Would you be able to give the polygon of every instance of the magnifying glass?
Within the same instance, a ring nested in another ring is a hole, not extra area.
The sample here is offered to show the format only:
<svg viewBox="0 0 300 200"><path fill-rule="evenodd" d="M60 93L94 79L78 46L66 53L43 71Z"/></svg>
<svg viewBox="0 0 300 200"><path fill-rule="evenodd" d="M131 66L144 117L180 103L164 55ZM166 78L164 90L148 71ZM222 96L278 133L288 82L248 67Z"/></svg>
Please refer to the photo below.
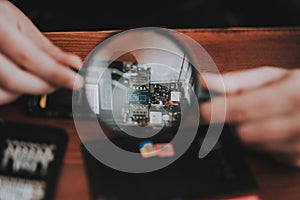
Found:
<svg viewBox="0 0 300 200"><path fill-rule="evenodd" d="M99 44L90 54L85 61L83 68L78 72L85 78L84 95L86 101L81 105L73 104L73 115L78 134L86 147L98 160L111 167L130 172L138 166L138 172L152 171L168 165L180 157L191 144L197 133L200 118L199 107L200 102L208 100L213 94L209 91L202 89L200 80L205 81L204 73L219 73L218 69L209 55L201 45L186 35L175 31L161 28L140 28L116 33ZM111 149L106 152L94 152L88 145L91 138L95 140L107 138L107 131L113 136L115 134L137 138L147 139L158 137L170 137L170 141L176 146L177 154L173 160L163 161L159 160L155 163L151 163L150 169L147 160L141 159L131 152L127 153L117 148L112 144ZM222 131L223 124L209 126L209 128L199 153L199 157L204 157L215 145ZM113 158L119 159L124 157L133 161L135 165L118 166ZM89 113L90 118L88 122L79 117L82 112ZM92 136L86 133L87 126L93 130ZM73 96L73 102L78 97Z"/></svg>

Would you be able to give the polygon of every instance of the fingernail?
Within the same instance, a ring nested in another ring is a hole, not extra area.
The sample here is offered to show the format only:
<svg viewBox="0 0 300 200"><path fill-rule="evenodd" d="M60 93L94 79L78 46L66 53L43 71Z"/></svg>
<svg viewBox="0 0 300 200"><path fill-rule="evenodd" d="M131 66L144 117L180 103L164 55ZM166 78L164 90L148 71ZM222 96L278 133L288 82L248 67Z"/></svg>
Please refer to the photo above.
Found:
<svg viewBox="0 0 300 200"><path fill-rule="evenodd" d="M244 125L246 124L238 126L238 128L237 128L239 133L246 134L248 134L251 130L250 131L251 127L250 125Z"/></svg>
<svg viewBox="0 0 300 200"><path fill-rule="evenodd" d="M211 119L211 106L210 102L205 102L201 104L199 108L200 112L200 118L202 122L209 123Z"/></svg>
<svg viewBox="0 0 300 200"><path fill-rule="evenodd" d="M80 90L84 85L84 80L82 76L78 75L76 75L75 80L73 87L74 90Z"/></svg>
<svg viewBox="0 0 300 200"><path fill-rule="evenodd" d="M297 167L300 167L300 159L298 159L296 165L297 163Z"/></svg>
<svg viewBox="0 0 300 200"><path fill-rule="evenodd" d="M252 127L249 125L241 125L237 127L237 131L240 138L244 141L251 141L251 134L252 130L251 132Z"/></svg>
<svg viewBox="0 0 300 200"><path fill-rule="evenodd" d="M82 61L80 57L76 55L71 55L71 56L73 67L77 67L75 68L80 69L82 66Z"/></svg>

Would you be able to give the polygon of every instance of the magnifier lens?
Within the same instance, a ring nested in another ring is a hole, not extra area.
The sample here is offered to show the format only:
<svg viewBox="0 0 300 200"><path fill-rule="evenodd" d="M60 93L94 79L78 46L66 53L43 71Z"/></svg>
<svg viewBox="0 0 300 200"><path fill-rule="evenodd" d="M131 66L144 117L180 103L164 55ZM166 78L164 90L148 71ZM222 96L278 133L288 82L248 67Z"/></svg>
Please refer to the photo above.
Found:
<svg viewBox="0 0 300 200"><path fill-rule="evenodd" d="M79 106L73 103L73 115L76 128L80 138L87 150L97 159L108 166L121 171L139 173L153 171L163 168L178 159L187 149L191 144L196 136L200 119L199 106L199 97L203 96L199 78L202 72L218 73L218 69L209 55L201 45L186 35L166 29L158 28L139 28L115 34L100 43L90 54L85 61L83 67L79 72L85 79L84 93L83 97L87 101ZM154 162L143 159L136 153L126 151L109 142L107 133L115 135L119 134L137 139L169 137L168 142L172 143L176 150L176 154L171 159L160 159ZM221 134L223 123L219 126L210 126L206 134L208 139L203 144L198 155L203 158L213 147ZM98 151L93 141L103 140L107 140L109 147ZM83 112L89 115L88 121L81 118ZM120 160L127 160L120 165ZM73 102L77 99L73 94Z"/></svg>
<svg viewBox="0 0 300 200"><path fill-rule="evenodd" d="M189 105L191 104L191 96L194 92L193 87L195 83L194 76L195 71L188 58L184 49L174 42L176 38L172 36L167 32L146 29L132 32L128 34L120 34L109 39L100 44L89 57L85 65L85 93L90 107L100 122L104 123L107 127L118 129L132 136L145 138L153 136L166 127L179 128L182 113L181 108L182 103Z"/></svg>

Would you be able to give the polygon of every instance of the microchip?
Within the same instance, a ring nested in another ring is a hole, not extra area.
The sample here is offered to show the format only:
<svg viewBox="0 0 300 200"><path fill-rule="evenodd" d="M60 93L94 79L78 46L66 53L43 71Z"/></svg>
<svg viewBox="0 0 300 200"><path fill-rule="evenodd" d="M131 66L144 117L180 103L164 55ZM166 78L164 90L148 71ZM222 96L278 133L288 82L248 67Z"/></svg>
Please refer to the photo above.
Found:
<svg viewBox="0 0 300 200"><path fill-rule="evenodd" d="M134 70L131 72L135 72L132 74L137 74L139 75L134 75L130 76L129 80L130 86L130 87L139 86L149 85L150 78L151 74L151 69L149 68L143 69L145 68L138 68Z"/></svg>
<svg viewBox="0 0 300 200"><path fill-rule="evenodd" d="M161 124L162 122L162 113L160 112L156 112L150 111L149 115L150 117L150 123L155 124Z"/></svg>
<svg viewBox="0 0 300 200"><path fill-rule="evenodd" d="M171 94L171 101L178 102L180 101L181 93L176 91L172 91Z"/></svg>
<svg viewBox="0 0 300 200"><path fill-rule="evenodd" d="M134 91L131 93L129 93L128 100L129 104L147 104L148 92L149 91Z"/></svg>

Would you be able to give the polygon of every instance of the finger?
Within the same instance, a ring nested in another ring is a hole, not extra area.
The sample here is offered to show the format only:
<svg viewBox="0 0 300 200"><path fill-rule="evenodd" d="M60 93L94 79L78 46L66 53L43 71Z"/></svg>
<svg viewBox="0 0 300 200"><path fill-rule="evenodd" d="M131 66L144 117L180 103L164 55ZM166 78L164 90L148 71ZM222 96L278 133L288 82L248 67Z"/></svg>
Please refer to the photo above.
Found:
<svg viewBox="0 0 300 200"><path fill-rule="evenodd" d="M59 63L42 51L36 46L25 36L15 32L8 30L10 34L6 34L0 38L0 42L2 42L2 50L6 55L9 55L10 59L16 61L20 65L25 67L29 71L40 77L53 85L66 87L72 89L74 84L74 89L80 89L83 85L83 79L78 76L78 80L74 83L77 74L68 68ZM0 29L0 34L2 32ZM8 47L4 49L3 47Z"/></svg>
<svg viewBox="0 0 300 200"><path fill-rule="evenodd" d="M226 122L242 122L261 119L272 116L277 115L288 113L292 111L300 105L299 100L299 92L297 88L298 87L297 83L299 80L290 76L278 82L268 85L264 87L237 94L231 95L226 96L228 97L220 96L215 98L210 101L212 102L206 102L200 105L200 109L202 117L209 120L212 112L212 106L214 106L215 110L223 110L224 104L224 100L226 100ZM223 118L223 113L217 111L215 114L214 122L220 122Z"/></svg>
<svg viewBox="0 0 300 200"><path fill-rule="evenodd" d="M10 8L14 10L14 14L18 13L17 14L18 16L15 21L15 26L17 27L17 31L18 31L24 34L32 41L44 51L48 54L49 54L55 59L59 62L67 66L72 67L76 69L78 69L82 66L82 62L80 58L78 56L68 53L64 52L60 49L51 43L37 28L21 11L14 6L14 5L8 2L8 4L10 4Z"/></svg>
<svg viewBox="0 0 300 200"><path fill-rule="evenodd" d="M256 144L263 143L273 143L285 141L289 139L300 135L300 111L295 112L289 114L289 115L270 118L242 124L237 126L237 132L242 141L246 143L252 143Z"/></svg>
<svg viewBox="0 0 300 200"><path fill-rule="evenodd" d="M17 99L20 95L21 94L11 93L6 91L1 88L0 89L0 105L3 105L11 102Z"/></svg>
<svg viewBox="0 0 300 200"><path fill-rule="evenodd" d="M51 42L34 26L30 20L26 20L23 27L24 29L25 34L38 46L44 51L49 54L55 59L62 64L76 69L80 69L82 66L82 61L78 56L63 51Z"/></svg>
<svg viewBox="0 0 300 200"><path fill-rule="evenodd" d="M226 73L221 76L217 74L213 74L205 73L201 75L200 81L204 88L218 92L224 93L224 86L226 93L230 94L239 92L252 89L257 88L270 83L278 80L286 75L288 71L284 69L276 67L267 67L263 67L257 68L241 71L230 72ZM224 80L220 81L220 79L221 78Z"/></svg>
<svg viewBox="0 0 300 200"><path fill-rule="evenodd" d="M15 64L2 54L0 52L0 83L1 87L7 91L14 93L38 94L44 94L49 93L55 90L55 88L43 80L21 69Z"/></svg>
<svg viewBox="0 0 300 200"><path fill-rule="evenodd" d="M286 154L281 154L274 153L270 154L272 158L279 162L293 167L300 168L300 157L298 156Z"/></svg>
<svg viewBox="0 0 300 200"><path fill-rule="evenodd" d="M300 157L300 141L299 136L298 138L292 141L288 142L284 142L270 143L271 142L261 144L259 148L262 150L272 152L278 154L282 154L296 156Z"/></svg>
<svg viewBox="0 0 300 200"><path fill-rule="evenodd" d="M290 138L287 139L287 140L272 142L261 142L261 141L253 143L245 142L244 143L245 146L254 150L261 151L270 152L278 154L288 154L296 156L300 156L300 132L298 132L299 134L294 137Z"/></svg>

